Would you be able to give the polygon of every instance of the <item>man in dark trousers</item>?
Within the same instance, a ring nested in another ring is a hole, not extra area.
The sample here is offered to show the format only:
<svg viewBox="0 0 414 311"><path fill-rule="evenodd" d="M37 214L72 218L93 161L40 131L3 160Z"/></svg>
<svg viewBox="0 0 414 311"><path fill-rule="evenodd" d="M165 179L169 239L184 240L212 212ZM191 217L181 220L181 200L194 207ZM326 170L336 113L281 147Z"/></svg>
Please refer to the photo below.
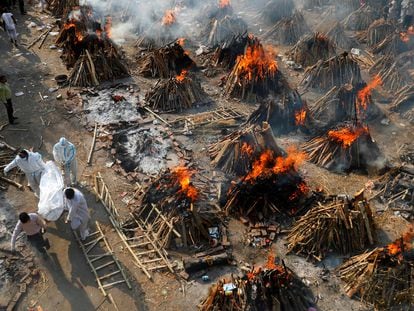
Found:
<svg viewBox="0 0 414 311"><path fill-rule="evenodd" d="M15 249L15 245L17 237L23 230L26 233L29 243L38 250L42 254L46 255L46 250L50 248L49 240L43 238L43 234L46 229L46 223L40 216L35 213L29 213L23 212L19 214L19 220L13 232L11 243L11 249L14 253Z"/></svg>
<svg viewBox="0 0 414 311"><path fill-rule="evenodd" d="M9 85L8 87L6 76L2 75L0 75L0 103L3 103L5 106L7 111L8 119L10 124L16 124L15 119L17 119L14 115L13 107L11 97L11 91Z"/></svg>

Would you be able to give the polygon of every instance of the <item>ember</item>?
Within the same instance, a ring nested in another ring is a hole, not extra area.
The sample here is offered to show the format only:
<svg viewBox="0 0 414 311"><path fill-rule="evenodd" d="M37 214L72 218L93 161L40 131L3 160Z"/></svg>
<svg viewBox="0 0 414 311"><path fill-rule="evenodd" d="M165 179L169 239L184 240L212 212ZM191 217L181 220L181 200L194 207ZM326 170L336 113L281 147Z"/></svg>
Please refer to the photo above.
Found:
<svg viewBox="0 0 414 311"><path fill-rule="evenodd" d="M350 127L345 127L338 130L332 130L328 131L328 137L332 140L339 142L342 144L343 148L347 148L351 146L358 137L365 133L368 133L368 128L364 126L354 128Z"/></svg>
<svg viewBox="0 0 414 311"><path fill-rule="evenodd" d="M220 8L224 8L230 6L230 0L219 0L219 4L218 4Z"/></svg>
<svg viewBox="0 0 414 311"><path fill-rule="evenodd" d="M305 123L307 111L305 109L301 109L301 110L295 112L295 124L298 125L304 125Z"/></svg>
<svg viewBox="0 0 414 311"><path fill-rule="evenodd" d="M187 167L177 167L173 169L173 173L176 174L177 179L180 185L180 188L179 193L182 193L189 198L191 202L194 202L197 198L198 194L196 189L190 182L190 177L195 173L185 168Z"/></svg>
<svg viewBox="0 0 414 311"><path fill-rule="evenodd" d="M367 110L368 106L369 99L371 95L372 90L376 88L378 86L382 84L382 81L380 76L376 75L374 78L368 85L358 92L358 97L357 110L358 114L362 113L362 112Z"/></svg>
<svg viewBox="0 0 414 311"><path fill-rule="evenodd" d="M188 73L188 71L186 70L182 70L180 75L176 76L176 80L179 82L183 82L186 77Z"/></svg>
<svg viewBox="0 0 414 311"><path fill-rule="evenodd" d="M411 249L412 249L412 244L414 241L414 226L412 225L408 228L407 232L404 233L400 239L398 239L392 243L391 243L385 247L389 254L398 258L401 260L403 259L403 252L407 251Z"/></svg>

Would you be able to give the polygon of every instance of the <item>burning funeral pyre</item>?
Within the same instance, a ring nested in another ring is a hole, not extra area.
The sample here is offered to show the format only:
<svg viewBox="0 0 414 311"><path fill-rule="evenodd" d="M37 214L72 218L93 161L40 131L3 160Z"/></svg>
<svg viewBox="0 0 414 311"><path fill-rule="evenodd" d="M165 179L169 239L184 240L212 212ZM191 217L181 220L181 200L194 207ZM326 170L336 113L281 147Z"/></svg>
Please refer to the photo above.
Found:
<svg viewBox="0 0 414 311"><path fill-rule="evenodd" d="M227 79L224 89L224 94L228 97L234 97L253 102L255 102L259 99L267 97L270 94L274 94L280 91L283 86L283 79L281 74L278 70L277 64L275 57L274 51L269 49L265 49L258 39L251 39L243 55L238 56L235 64Z"/></svg>
<svg viewBox="0 0 414 311"><path fill-rule="evenodd" d="M229 40L223 43L218 47L216 49L211 57L210 61L213 66L221 66L222 68L229 69L233 68L239 56L244 54L245 48L253 43L249 42L254 39L246 33L240 35L234 36Z"/></svg>
<svg viewBox="0 0 414 311"><path fill-rule="evenodd" d="M353 198L344 195L328 197L322 202L318 202L317 206L311 209L294 224L287 238L288 242L288 251L303 255L316 260L321 261L331 250L341 254L355 253L357 251L362 251L374 243L376 237L372 212L368 203L363 197L363 193L359 193Z"/></svg>
<svg viewBox="0 0 414 311"><path fill-rule="evenodd" d="M220 45L225 44L230 41L233 37L245 34L247 31L247 25L245 21L239 17L228 15L220 19L213 19L208 26L206 32L206 36L203 38L208 38L207 45L211 47L216 47Z"/></svg>
<svg viewBox="0 0 414 311"><path fill-rule="evenodd" d="M166 227L158 233L158 237L159 241L163 241L163 246L167 248L171 246L179 247L179 244L185 246L216 245L222 236L222 216L219 210L212 205L206 203L208 190L206 185L194 170L184 167L179 166L167 171L151 184L143 196L141 205L137 207L133 213L133 217L144 221L148 225L155 227L162 218L170 220L174 228ZM122 227L127 231L135 225L133 220L127 220ZM172 228L180 234L180 242L171 239ZM152 212L154 205L161 213L162 217L157 213ZM151 229L156 232L157 228Z"/></svg>
<svg viewBox="0 0 414 311"><path fill-rule="evenodd" d="M182 44L183 38L180 42L176 42L157 49L154 49L138 57L139 68L139 73L146 77L157 78L169 78L181 74L183 70L188 70L195 67L196 65L187 52L183 49Z"/></svg>
<svg viewBox="0 0 414 311"><path fill-rule="evenodd" d="M294 0L270 0L263 8L259 14L260 20L270 25L272 25L276 23L282 19L291 17L295 8Z"/></svg>
<svg viewBox="0 0 414 311"><path fill-rule="evenodd" d="M371 137L368 127L359 123L358 124L344 123L328 131L325 135L314 138L303 144L302 148L306 153L310 161L331 171L346 172L356 169L371 172L379 171L384 164L383 158L377 145Z"/></svg>
<svg viewBox="0 0 414 311"><path fill-rule="evenodd" d="M378 116L380 112L377 106L373 104L371 97L371 93L376 87L382 83L380 77L376 76L368 85L364 83L354 86L347 84L341 87L335 86L313 104L310 109L312 117L322 122L326 125L331 125L356 118L360 120L369 120Z"/></svg>
<svg viewBox="0 0 414 311"><path fill-rule="evenodd" d="M268 262L265 268L254 268L249 272L240 277L232 277L229 279L222 279L212 286L207 297L199 306L201 311L243 311L254 310L269 311L273 310L296 311L301 311L310 310L314 305L314 298L312 292L292 270L286 266L282 260L281 264L275 264L275 256L269 255Z"/></svg>
<svg viewBox="0 0 414 311"><path fill-rule="evenodd" d="M273 136L272 129L267 123L263 123L262 129L259 129L254 126L250 126L242 130L236 131L225 137L218 142L209 147L209 151L213 166L219 168L228 174L234 174L238 176L245 176L251 169L253 163L259 158L261 154L267 150L278 156L282 156L285 155L284 151L278 146Z"/></svg>
<svg viewBox="0 0 414 311"><path fill-rule="evenodd" d="M379 58L378 58L374 65L369 69L369 73L373 75L378 75L381 79L383 86L386 90L396 92L404 87L408 84L410 80L405 77L400 71L400 64L396 61L394 57L390 55L385 55Z"/></svg>
<svg viewBox="0 0 414 311"><path fill-rule="evenodd" d="M96 86L103 82L129 76L128 70L123 62L123 58L118 49L110 38L111 34L111 18L107 17L105 25L103 30L99 22L91 19L91 9L88 7L81 7L76 11L72 11L67 20L63 25L55 42L63 49L62 58L68 68L72 68L69 78L70 85L75 86Z"/></svg>
<svg viewBox="0 0 414 311"><path fill-rule="evenodd" d="M285 155L280 156L269 150L264 151L255 162L254 161L248 174L233 183L227 195L227 201L224 208L227 214L231 214L244 217L250 219L252 223L266 219L273 219L279 218L280 221L286 220L278 217L283 217L295 215L305 210L308 206L304 201L309 191L308 187L298 171L299 165L303 162L306 157L304 153L300 152L293 147L290 147Z"/></svg>
<svg viewBox="0 0 414 311"><path fill-rule="evenodd" d="M153 109L157 111L169 112L186 110L191 108L196 105L201 105L210 102L208 95L204 91L201 86L200 83L188 76L188 70L182 70L180 75L166 79L160 79L153 88L151 88L145 96L146 103Z"/></svg>
<svg viewBox="0 0 414 311"><path fill-rule="evenodd" d="M279 135L281 134L285 134L298 129L307 130L309 123L309 111L307 105L301 98L297 90L292 90L288 85L282 94L273 96L268 98L260 104L260 105L249 117L246 123L251 124L259 125L263 122L269 123L272 127L274 133Z"/></svg>
<svg viewBox="0 0 414 311"><path fill-rule="evenodd" d="M324 34L330 41L334 43L336 47L347 51L356 46L357 46L357 42L346 34L344 29L342 25L338 22L326 22L324 21L317 27L319 32Z"/></svg>
<svg viewBox="0 0 414 311"><path fill-rule="evenodd" d="M350 297L358 295L362 301L373 304L376 310L410 310L414 304L414 286L412 276L414 272L414 256L413 252L414 232L414 227L411 225L408 230L403 236L392 243L384 247L375 249L356 256L352 257L338 268L339 277L346 283L345 288L346 293Z"/></svg>
<svg viewBox="0 0 414 311"><path fill-rule="evenodd" d="M377 12L367 5L363 5L355 11L345 18L346 19L342 22L345 28L345 29L350 30L358 31L365 30L379 17Z"/></svg>
<svg viewBox="0 0 414 311"><path fill-rule="evenodd" d="M263 39L272 39L281 44L291 45L296 43L301 37L311 31L304 18L301 12L297 11L290 17L286 17L280 20L263 35Z"/></svg>
<svg viewBox="0 0 414 311"><path fill-rule="evenodd" d="M319 88L325 91L329 90L334 86L340 87L346 84L356 85L363 82L361 75L360 68L357 61L352 56L346 52L326 60L320 60L314 65L306 69L301 84L304 88Z"/></svg>
<svg viewBox="0 0 414 311"><path fill-rule="evenodd" d="M335 55L336 51L333 43L324 35L320 33L314 33L302 37L288 53L290 59L299 64L303 66L309 66L313 65L320 60L325 60L334 55Z"/></svg>

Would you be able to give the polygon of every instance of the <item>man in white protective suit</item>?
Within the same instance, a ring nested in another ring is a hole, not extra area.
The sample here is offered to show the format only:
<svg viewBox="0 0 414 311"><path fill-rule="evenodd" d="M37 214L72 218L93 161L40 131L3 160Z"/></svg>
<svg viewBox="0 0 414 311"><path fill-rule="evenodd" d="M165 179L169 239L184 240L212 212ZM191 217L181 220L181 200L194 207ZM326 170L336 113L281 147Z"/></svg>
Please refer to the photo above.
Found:
<svg viewBox="0 0 414 311"><path fill-rule="evenodd" d="M65 196L66 206L69 211L66 221L66 224L69 220L71 223L71 229L75 230L79 229L81 240L85 240L89 234L88 223L90 217L86 200L84 196L78 189L70 188L66 188L64 192Z"/></svg>
<svg viewBox="0 0 414 311"><path fill-rule="evenodd" d="M53 154L55 162L60 166L64 175L64 181L65 185L76 185L77 181L77 168L76 151L76 147L70 142L63 137L59 141L59 142L54 145L53 150Z"/></svg>
<svg viewBox="0 0 414 311"><path fill-rule="evenodd" d="M7 165L4 169L5 176L12 168L18 167L24 172L28 180L28 183L30 187L34 192L37 198L39 195L40 189L39 190L40 180L45 169L45 165L40 154L36 152L32 152L24 149L20 151L14 160Z"/></svg>

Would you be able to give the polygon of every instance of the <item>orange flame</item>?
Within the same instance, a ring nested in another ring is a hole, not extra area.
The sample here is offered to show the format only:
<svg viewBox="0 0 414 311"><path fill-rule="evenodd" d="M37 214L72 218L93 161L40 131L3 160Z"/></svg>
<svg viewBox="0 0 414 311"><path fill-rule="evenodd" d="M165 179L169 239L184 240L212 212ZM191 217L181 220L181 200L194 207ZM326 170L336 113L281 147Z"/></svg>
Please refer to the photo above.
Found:
<svg viewBox="0 0 414 311"><path fill-rule="evenodd" d="M230 6L230 0L219 0L219 4L218 4L220 8L224 8Z"/></svg>
<svg viewBox="0 0 414 311"><path fill-rule="evenodd" d="M307 193L309 190L309 188L305 182L301 182L298 186L297 190L294 192L289 196L289 200L292 201L298 198L303 194ZM294 215L294 212L293 213Z"/></svg>
<svg viewBox="0 0 414 311"><path fill-rule="evenodd" d="M241 149L241 151L243 154L252 155L254 150L252 146L251 147L248 143L244 142L243 143Z"/></svg>
<svg viewBox="0 0 414 311"><path fill-rule="evenodd" d="M198 194L197 189L193 186L191 184L190 178L194 173L193 171L189 171L186 167L181 167L181 166L173 169L173 171L176 175L179 183L180 183L180 188L179 192L185 194L193 203L197 198Z"/></svg>
<svg viewBox="0 0 414 311"><path fill-rule="evenodd" d="M402 42L406 42L405 43L410 41L410 39L407 33L405 32L400 32L400 38Z"/></svg>
<svg viewBox="0 0 414 311"><path fill-rule="evenodd" d="M261 154L259 158L252 165L252 169L243 180L252 182L261 176L286 173L292 170L298 171L299 165L306 159L306 154L297 150L295 147L288 147L288 155L285 157L274 157L272 150L267 150Z"/></svg>
<svg viewBox="0 0 414 311"><path fill-rule="evenodd" d="M357 96L358 100L357 110L358 114L362 110L366 111L367 110L368 102L370 96L373 89L382 84L381 76L377 75L376 75L372 81L366 86L358 92Z"/></svg>
<svg viewBox="0 0 414 311"><path fill-rule="evenodd" d="M277 268L278 267L275 263L276 255L270 251L269 250L268 258L267 256L267 261L265 267L266 268L272 270Z"/></svg>
<svg viewBox="0 0 414 311"><path fill-rule="evenodd" d="M74 28L75 32L75 34L77 42L81 42L83 39L84 37L80 30L79 32L78 30L75 23L73 22L69 22L64 25L64 29L67 30L71 28Z"/></svg>
<svg viewBox="0 0 414 311"><path fill-rule="evenodd" d="M269 48L265 50L263 46L258 41L253 44L248 46L246 50L244 55L238 56L236 64L238 73L238 75L242 75L246 77L249 81L261 79L262 80L270 76L274 76L277 70L277 63L274 57L274 53L273 49Z"/></svg>
<svg viewBox="0 0 414 311"><path fill-rule="evenodd" d="M305 123L307 111L303 108L300 110L295 112L295 123L297 126L302 125L306 124Z"/></svg>
<svg viewBox="0 0 414 311"><path fill-rule="evenodd" d="M337 130L330 130L328 133L328 137L329 139L337 141L341 143L344 148L346 148L350 147L355 140L364 133L369 133L368 129L369 128L365 126L361 126L356 128L352 127L345 127L341 129Z"/></svg>
<svg viewBox="0 0 414 311"><path fill-rule="evenodd" d="M105 27L104 25L104 30L106 34L107 38L111 38L112 36L112 18L111 16L107 16L106 18Z"/></svg>
<svg viewBox="0 0 414 311"><path fill-rule="evenodd" d="M176 19L175 13L174 10L167 10L164 15L161 22L163 26L164 25L171 25L175 23Z"/></svg>
<svg viewBox="0 0 414 311"><path fill-rule="evenodd" d="M188 72L187 70L182 70L180 75L178 75L176 76L176 80L181 83L182 82L184 81L187 76Z"/></svg>
<svg viewBox="0 0 414 311"><path fill-rule="evenodd" d="M408 250L412 248L412 243L414 239L414 226L410 225L407 232L403 234L402 238L398 239L392 243L386 246L386 249L390 255L397 256L401 257L404 250Z"/></svg>

